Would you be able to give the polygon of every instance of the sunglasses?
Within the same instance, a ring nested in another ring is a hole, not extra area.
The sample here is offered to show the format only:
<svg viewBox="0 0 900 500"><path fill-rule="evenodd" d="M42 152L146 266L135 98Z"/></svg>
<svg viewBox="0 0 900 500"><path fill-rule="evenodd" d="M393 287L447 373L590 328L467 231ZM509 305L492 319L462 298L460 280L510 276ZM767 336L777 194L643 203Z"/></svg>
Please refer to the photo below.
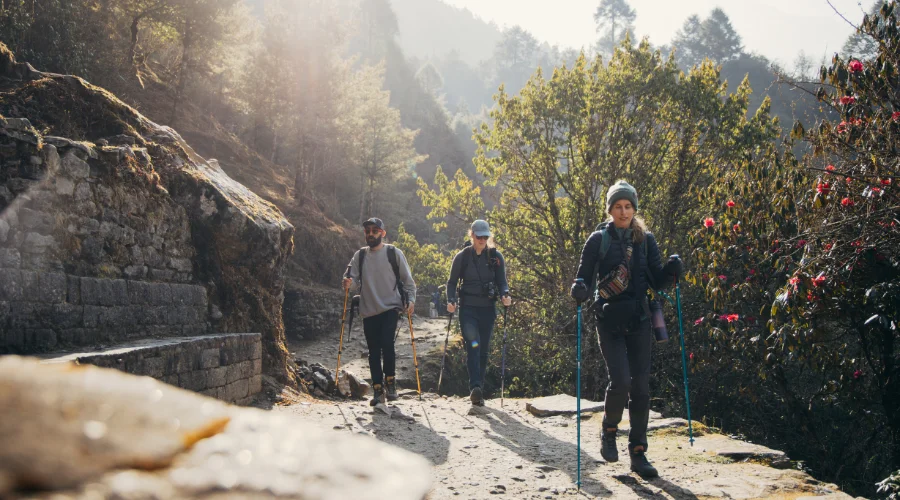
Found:
<svg viewBox="0 0 900 500"><path fill-rule="evenodd" d="M489 239L489 236L475 236L475 239L479 240L483 240L485 241Z"/></svg>

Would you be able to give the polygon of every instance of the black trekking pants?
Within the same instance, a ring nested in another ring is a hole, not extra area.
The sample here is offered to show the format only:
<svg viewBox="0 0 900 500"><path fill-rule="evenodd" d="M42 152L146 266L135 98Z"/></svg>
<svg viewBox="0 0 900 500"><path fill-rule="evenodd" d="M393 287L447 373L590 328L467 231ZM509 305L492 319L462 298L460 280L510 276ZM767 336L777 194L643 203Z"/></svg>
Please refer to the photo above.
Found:
<svg viewBox="0 0 900 500"><path fill-rule="evenodd" d="M399 314L398 310L389 310L374 316L363 318L363 327L369 352L369 361L370 373L373 384L381 385L385 376L395 377L396 365L396 358L394 336L398 324Z"/></svg>
<svg viewBox="0 0 900 500"><path fill-rule="evenodd" d="M601 351L607 367L609 382L605 399L605 411L602 425L604 429L615 428L620 422L627 402L628 403L630 424L629 445L630 452L640 445L645 452L648 446L647 431L650 407L649 384L653 336L649 319L624 325L608 326L599 318L598 323L598 334Z"/></svg>

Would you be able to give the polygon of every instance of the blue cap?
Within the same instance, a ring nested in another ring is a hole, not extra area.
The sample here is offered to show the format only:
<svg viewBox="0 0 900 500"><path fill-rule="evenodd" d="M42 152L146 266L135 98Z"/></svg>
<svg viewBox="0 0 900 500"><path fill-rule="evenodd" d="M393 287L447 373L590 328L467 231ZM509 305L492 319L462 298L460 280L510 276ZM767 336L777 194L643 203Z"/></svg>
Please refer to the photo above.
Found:
<svg viewBox="0 0 900 500"><path fill-rule="evenodd" d="M374 225L380 229L384 230L384 225L382 220L378 218L371 218L363 222L362 226L365 227L369 225Z"/></svg>
<svg viewBox="0 0 900 500"><path fill-rule="evenodd" d="M491 235L490 227L487 221L478 219L474 221L471 226L471 229L475 236L485 236L490 237Z"/></svg>

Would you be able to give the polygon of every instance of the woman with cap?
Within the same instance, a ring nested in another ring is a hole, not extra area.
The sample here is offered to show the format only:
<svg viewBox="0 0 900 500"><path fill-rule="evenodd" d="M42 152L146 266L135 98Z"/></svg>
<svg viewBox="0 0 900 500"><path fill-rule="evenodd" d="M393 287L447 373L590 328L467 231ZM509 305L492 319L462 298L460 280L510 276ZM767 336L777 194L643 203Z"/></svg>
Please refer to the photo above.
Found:
<svg viewBox="0 0 900 500"><path fill-rule="evenodd" d="M490 342L496 316L496 301L499 297L503 305L508 307L511 303L503 257L494 246L489 225L485 220L475 220L471 226L469 233L471 244L456 254L453 260L447 286L448 305L447 309L450 314L457 310L457 291L459 304L459 324L465 341L471 401L474 406L484 406L484 394L483 387L488 355L490 350Z"/></svg>
<svg viewBox="0 0 900 500"><path fill-rule="evenodd" d="M658 289L668 285L682 272L682 263L676 254L663 266L657 242L638 215L638 197L635 188L626 182L618 181L609 188L606 199L609 219L592 233L584 245L576 280L571 289L572 297L579 303L587 301L595 281L596 285L594 308L601 351L607 368L609 383L606 393L601 435L601 456L610 463L618 461L616 442L617 427L628 402L630 425L628 449L631 462L631 470L646 478L658 477L658 473L646 458L649 411L649 384L653 338L646 291L652 286Z"/></svg>

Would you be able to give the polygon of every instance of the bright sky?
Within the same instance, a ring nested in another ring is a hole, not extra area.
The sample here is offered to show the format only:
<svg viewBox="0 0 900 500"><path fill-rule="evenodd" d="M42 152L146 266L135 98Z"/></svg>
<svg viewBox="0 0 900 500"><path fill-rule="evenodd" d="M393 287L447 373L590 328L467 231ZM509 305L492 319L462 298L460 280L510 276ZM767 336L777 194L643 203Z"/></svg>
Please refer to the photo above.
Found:
<svg viewBox="0 0 900 500"><path fill-rule="evenodd" d="M828 59L839 49L854 29L835 13L825 0L629 0L629 4L637 11L636 32L641 37L649 35L651 42L657 45L667 44L689 15L697 13L704 19L714 7L720 7L726 12L736 30L742 37L746 51L760 53L787 66L792 65L798 53L802 50L817 64L824 55ZM596 38L593 14L600 0L443 0L451 5L467 8L485 21L493 21L502 27L519 24L540 40L565 47L580 47L590 45ZM860 22L864 12L872 6L872 0L831 0L831 4L856 25Z"/></svg>

